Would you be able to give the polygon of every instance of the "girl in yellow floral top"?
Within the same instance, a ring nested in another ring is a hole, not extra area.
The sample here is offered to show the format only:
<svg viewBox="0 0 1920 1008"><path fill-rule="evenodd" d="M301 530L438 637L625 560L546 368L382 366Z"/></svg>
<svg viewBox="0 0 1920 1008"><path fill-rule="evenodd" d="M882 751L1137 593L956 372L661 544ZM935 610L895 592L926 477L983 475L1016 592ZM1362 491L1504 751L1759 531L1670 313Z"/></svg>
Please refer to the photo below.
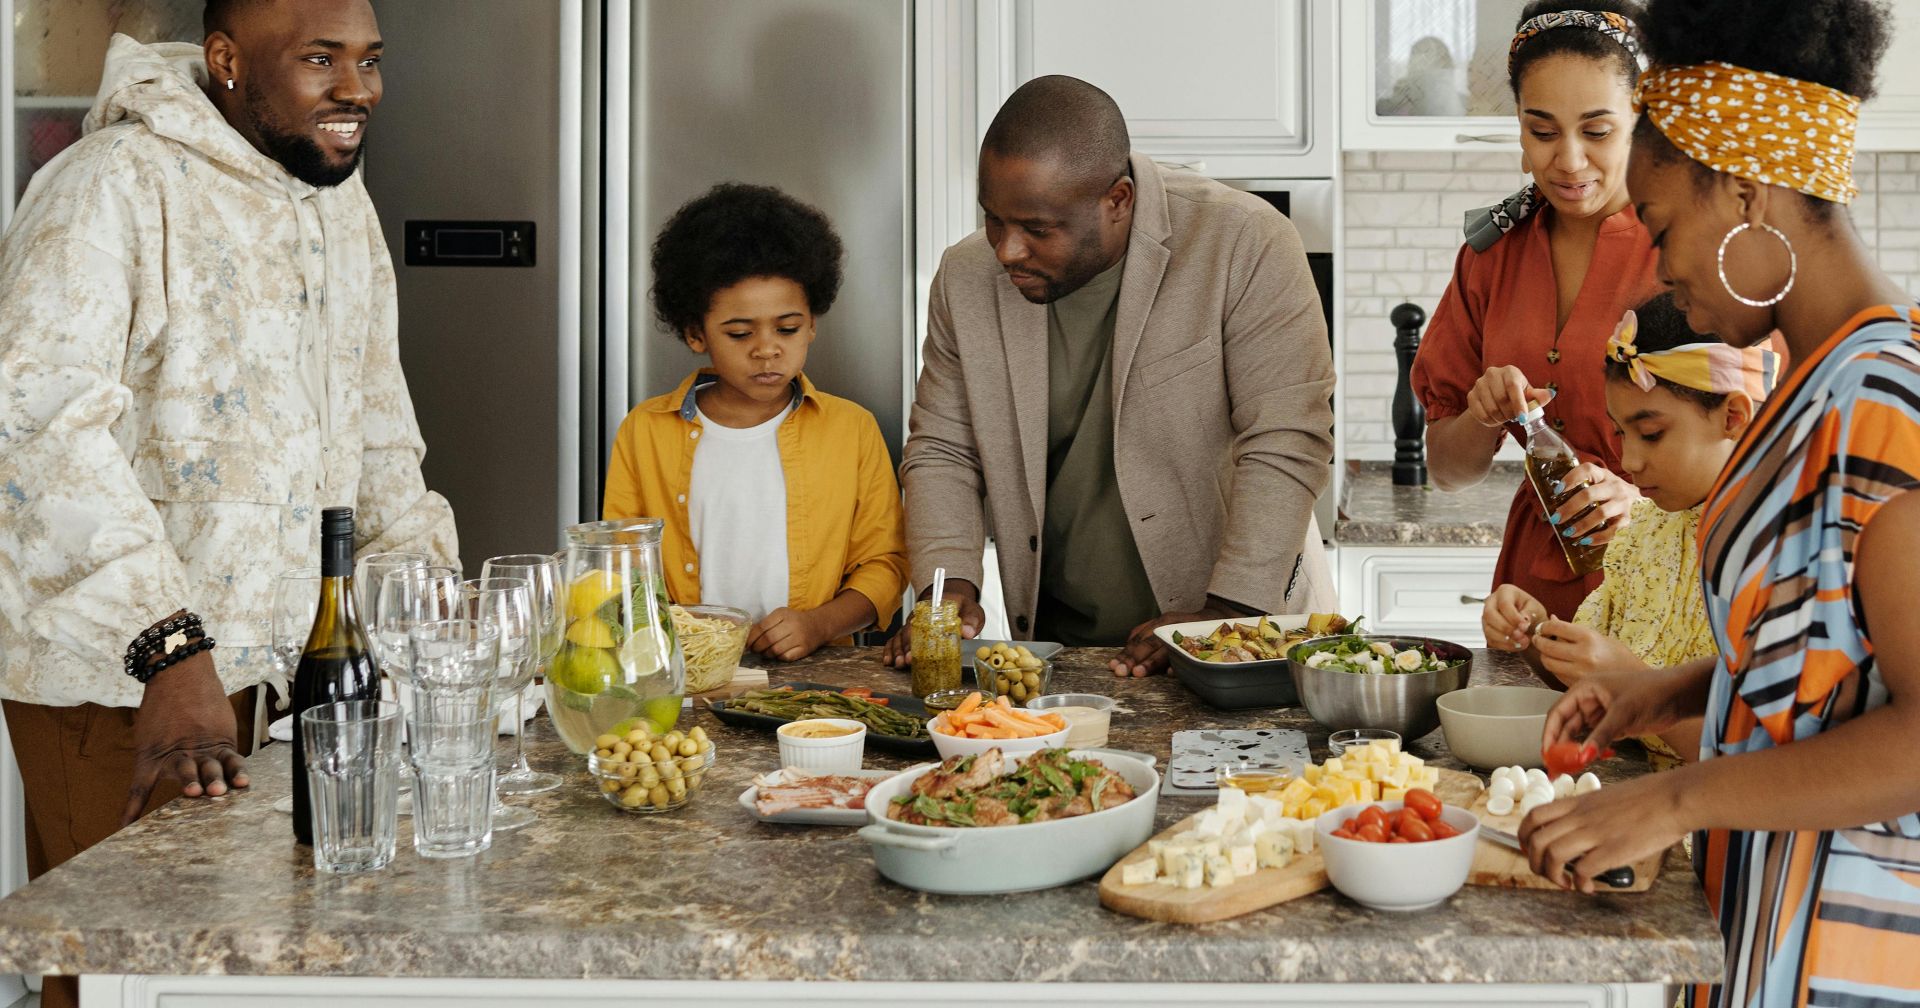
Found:
<svg viewBox="0 0 1920 1008"><path fill-rule="evenodd" d="M1776 361L1762 349L1738 350L1712 337L1693 333L1667 293L1626 314L1608 345L1606 399L1609 414L1622 437L1622 469L1642 493L1628 525L1608 547L1603 583L1582 602L1572 623L1551 618L1542 604L1514 585L1500 585L1483 608L1483 626L1489 646L1511 648L1539 670L1569 687L1599 669L1667 667L1717 653L1704 602L1695 543L1701 506L1772 384ZM1696 757L1701 723L1696 718L1656 737L1643 738L1657 767Z"/></svg>

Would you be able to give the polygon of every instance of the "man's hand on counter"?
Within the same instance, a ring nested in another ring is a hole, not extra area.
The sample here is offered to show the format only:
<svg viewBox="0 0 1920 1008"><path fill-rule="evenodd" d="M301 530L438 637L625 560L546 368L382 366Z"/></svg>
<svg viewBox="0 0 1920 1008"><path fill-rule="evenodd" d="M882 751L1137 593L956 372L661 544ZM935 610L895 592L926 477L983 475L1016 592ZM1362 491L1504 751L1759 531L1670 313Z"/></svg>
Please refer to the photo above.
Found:
<svg viewBox="0 0 1920 1008"><path fill-rule="evenodd" d="M970 582L949 577L945 582L943 599L952 599L958 603L962 639L975 638L984 624L984 612L979 603L979 588ZM885 643L880 661L895 668L905 668L911 663L910 636L909 626L904 626ZM919 598L925 600L931 596L931 587L920 593Z"/></svg>
<svg viewBox="0 0 1920 1008"><path fill-rule="evenodd" d="M1119 656L1108 663L1115 677L1140 677L1167 672L1170 657L1165 646L1152 631L1165 624L1209 620L1234 620L1256 615L1254 611L1209 594L1207 606L1198 611L1164 613L1133 628Z"/></svg>
<svg viewBox="0 0 1920 1008"><path fill-rule="evenodd" d="M237 728L233 712L215 668L211 651L202 651L155 675L147 684L134 721L135 764L123 817L123 826L138 819L160 780L178 781L185 797L222 796L231 788L246 788L249 783L237 744Z"/></svg>

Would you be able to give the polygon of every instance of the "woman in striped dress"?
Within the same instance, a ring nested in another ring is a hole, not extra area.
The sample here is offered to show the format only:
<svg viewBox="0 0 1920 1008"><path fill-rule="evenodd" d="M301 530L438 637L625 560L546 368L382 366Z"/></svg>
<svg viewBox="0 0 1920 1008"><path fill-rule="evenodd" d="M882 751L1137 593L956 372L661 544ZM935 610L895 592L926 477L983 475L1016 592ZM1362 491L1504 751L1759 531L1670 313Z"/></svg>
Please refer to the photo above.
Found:
<svg viewBox="0 0 1920 1008"><path fill-rule="evenodd" d="M1862 0L1657 0L1642 24L1654 63L1635 96L1645 109L1629 171L1629 190L1661 254L1660 270L1695 329L1745 347L1779 331L1793 371L1748 432L1708 500L1701 525L1702 578L1721 656L1647 675L1594 677L1571 690L1548 718L1547 739L1592 744L1663 728L1686 715L1705 716L1701 762L1535 810L1521 827L1535 870L1591 892L1591 873L1650 854L1693 831L1696 865L1728 944L1723 983L1690 991L1691 1004L1863 1006L1920 1003L1920 776L1909 768L1920 743L1920 565L1920 469L1920 308L1879 270L1848 218L1855 118L1889 34L1884 8Z"/></svg>

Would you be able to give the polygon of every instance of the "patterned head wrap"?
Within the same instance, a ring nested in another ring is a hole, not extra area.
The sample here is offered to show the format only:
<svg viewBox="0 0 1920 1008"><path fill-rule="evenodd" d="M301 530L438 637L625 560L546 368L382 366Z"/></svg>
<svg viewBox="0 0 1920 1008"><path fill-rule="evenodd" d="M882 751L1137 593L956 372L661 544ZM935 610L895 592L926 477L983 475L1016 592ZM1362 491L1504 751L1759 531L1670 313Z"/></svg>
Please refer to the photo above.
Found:
<svg viewBox="0 0 1920 1008"><path fill-rule="evenodd" d="M1637 349L1637 314L1628 310L1607 343L1607 358L1626 366L1631 380L1644 391L1652 391L1658 378L1679 386L1718 395L1743 392L1756 402L1764 401L1777 381L1777 355L1758 346L1740 349L1718 341L1685 344L1662 351L1642 352Z"/></svg>
<svg viewBox="0 0 1920 1008"><path fill-rule="evenodd" d="M1635 26L1631 20L1618 13L1581 10L1570 10L1542 14L1524 21L1518 28L1510 44L1508 63L1509 75L1513 72L1519 52L1525 43L1550 30L1569 27L1579 27L1599 32L1624 47L1639 67L1644 68L1645 62L1634 34Z"/></svg>
<svg viewBox="0 0 1920 1008"><path fill-rule="evenodd" d="M1580 10L1569 10L1539 15L1522 22L1510 43L1508 68L1511 75L1521 49L1529 41L1550 30L1573 27L1599 32L1624 47L1637 65L1644 69L1645 61L1634 35L1635 27L1631 20L1617 13ZM1478 252L1484 252L1509 231L1547 203L1546 198L1532 182L1496 205L1467 211L1463 229L1468 245Z"/></svg>
<svg viewBox="0 0 1920 1008"><path fill-rule="evenodd" d="M1642 77L1635 91L1635 105L1678 150L1709 168L1765 185L1778 185L1839 204L1847 204L1859 193L1852 176L1860 99L1824 85L1720 62L1662 68Z"/></svg>

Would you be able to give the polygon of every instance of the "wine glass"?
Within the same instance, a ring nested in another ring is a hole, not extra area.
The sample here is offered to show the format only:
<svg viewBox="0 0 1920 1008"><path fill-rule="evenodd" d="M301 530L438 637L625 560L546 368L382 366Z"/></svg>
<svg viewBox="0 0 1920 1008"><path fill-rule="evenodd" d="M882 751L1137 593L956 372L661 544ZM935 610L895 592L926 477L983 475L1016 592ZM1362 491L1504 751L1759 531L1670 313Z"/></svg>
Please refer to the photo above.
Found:
<svg viewBox="0 0 1920 1008"><path fill-rule="evenodd" d="M522 554L489 558L483 565L482 578L511 577L527 581L530 586L531 607L537 634L531 651L533 668L531 675L544 676L561 645L564 614L560 603L561 559L544 554ZM523 689L516 700L515 762L513 769L501 777L499 789L503 794L522 795L542 793L558 788L563 781L557 774L532 770L525 757L525 706Z"/></svg>
<svg viewBox="0 0 1920 1008"><path fill-rule="evenodd" d="M494 708L496 717L518 709L517 698L530 682L534 667L533 651L538 635L530 602L530 582L519 578L488 577L462 582L465 616L496 632L500 641L497 677L494 687ZM494 830L512 830L530 824L535 817L531 810L523 807L508 807L497 797L492 813Z"/></svg>
<svg viewBox="0 0 1920 1008"><path fill-rule="evenodd" d="M382 670L400 686L409 681L411 656L409 634L413 628L428 623L455 618L460 601L459 574L452 567L421 565L388 570L382 579L376 594L371 618L367 623L375 658Z"/></svg>
<svg viewBox="0 0 1920 1008"><path fill-rule="evenodd" d="M277 680L273 685L278 697L275 710L285 710L291 695L291 683L316 615L322 577L321 567L313 566L290 569L277 575L272 593L270 616L270 647L272 660L277 672Z"/></svg>
<svg viewBox="0 0 1920 1008"><path fill-rule="evenodd" d="M354 572L354 600L358 614L364 625L370 628L374 625L374 615L378 593L386 573L394 570L430 566L434 561L428 554L420 552L383 552L362 555L356 558Z"/></svg>

